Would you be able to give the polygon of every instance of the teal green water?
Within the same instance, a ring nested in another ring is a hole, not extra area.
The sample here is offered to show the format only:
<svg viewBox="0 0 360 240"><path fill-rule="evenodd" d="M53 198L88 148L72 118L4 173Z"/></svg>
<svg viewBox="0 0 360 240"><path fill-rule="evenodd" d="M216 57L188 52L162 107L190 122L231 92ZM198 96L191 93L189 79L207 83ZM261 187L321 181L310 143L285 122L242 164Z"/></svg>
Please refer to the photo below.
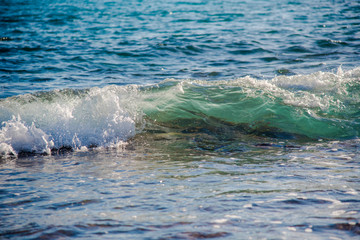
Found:
<svg viewBox="0 0 360 240"><path fill-rule="evenodd" d="M327 73L321 73L305 76L281 77L266 81L258 81L250 77L229 81L169 81L161 83L159 87L150 87L150 97L146 97L144 112L149 119L154 120L159 124L181 128L199 128L221 124L238 130L246 134L270 135L287 138L307 137L313 139L348 139L357 138L359 134L359 103L360 95L357 69L344 75L339 75Z"/></svg>

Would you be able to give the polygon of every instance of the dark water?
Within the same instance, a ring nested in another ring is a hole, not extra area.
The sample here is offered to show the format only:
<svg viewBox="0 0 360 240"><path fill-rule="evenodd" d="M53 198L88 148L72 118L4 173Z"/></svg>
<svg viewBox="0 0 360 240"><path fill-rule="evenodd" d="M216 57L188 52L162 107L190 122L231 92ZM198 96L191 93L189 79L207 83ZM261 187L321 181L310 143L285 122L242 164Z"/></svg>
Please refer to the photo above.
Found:
<svg viewBox="0 0 360 240"><path fill-rule="evenodd" d="M360 113L360 1L231 1L145 1L32 1L0 0L0 192L0 239L255 239L358 239L360 232L360 159L359 155Z"/></svg>

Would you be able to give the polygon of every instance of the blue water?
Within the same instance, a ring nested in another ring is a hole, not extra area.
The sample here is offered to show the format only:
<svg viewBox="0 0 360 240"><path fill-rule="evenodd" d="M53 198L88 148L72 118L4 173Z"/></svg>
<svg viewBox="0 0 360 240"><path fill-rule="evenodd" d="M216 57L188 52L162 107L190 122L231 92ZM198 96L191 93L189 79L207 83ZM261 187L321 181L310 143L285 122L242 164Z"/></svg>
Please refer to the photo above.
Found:
<svg viewBox="0 0 360 240"><path fill-rule="evenodd" d="M224 79L231 79L250 75L261 79L283 74L287 75L312 73L318 71L335 71L341 65L348 70L358 66L360 45L359 36L359 1L182 1L44 1L5 1L1 2L1 66L0 70L1 87L0 98L37 91L45 91L61 88L84 88L114 84L133 84L156 83L167 78Z"/></svg>
<svg viewBox="0 0 360 240"><path fill-rule="evenodd" d="M312 1L266 0L222 1L201 0L127 1L118 0L36 1L1 0L0 5L0 163L0 239L7 239L314 239L358 239L360 232L360 154L360 2L352 0Z"/></svg>

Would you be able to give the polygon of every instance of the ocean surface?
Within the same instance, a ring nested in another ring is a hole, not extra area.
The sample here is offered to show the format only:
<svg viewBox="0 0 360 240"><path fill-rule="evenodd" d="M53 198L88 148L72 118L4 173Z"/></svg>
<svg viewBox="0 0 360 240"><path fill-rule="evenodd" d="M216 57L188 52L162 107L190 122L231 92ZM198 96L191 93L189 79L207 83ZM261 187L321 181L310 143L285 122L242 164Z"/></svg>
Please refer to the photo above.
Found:
<svg viewBox="0 0 360 240"><path fill-rule="evenodd" d="M0 0L0 239L333 239L360 239L360 2L356 0L222 0L133 0L61 0Z"/></svg>

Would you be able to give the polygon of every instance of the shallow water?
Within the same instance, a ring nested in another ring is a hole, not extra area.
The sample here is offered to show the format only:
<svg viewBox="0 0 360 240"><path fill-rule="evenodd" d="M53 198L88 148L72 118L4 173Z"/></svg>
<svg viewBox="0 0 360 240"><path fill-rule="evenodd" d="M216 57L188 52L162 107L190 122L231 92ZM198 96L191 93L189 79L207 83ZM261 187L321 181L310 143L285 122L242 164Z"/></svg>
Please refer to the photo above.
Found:
<svg viewBox="0 0 360 240"><path fill-rule="evenodd" d="M0 190L0 239L7 239L230 239L358 239L360 232L360 161L359 157L360 111L360 22L358 18L360 7L359 1L261 1L191 1L120 1L91 0L77 1L29 1L5 0L0 2Z"/></svg>
<svg viewBox="0 0 360 240"><path fill-rule="evenodd" d="M3 160L1 164L1 234L3 238L30 239L78 238L135 239L204 239L211 238L238 239L261 238L284 239L356 239L359 234L359 154L359 141L320 143L299 147L292 146L262 145L240 143L241 147L233 151L219 152L202 149L193 145L194 136L163 136L159 135L150 140L145 136L141 136L123 149L98 150L53 156L38 156L8 160Z"/></svg>

